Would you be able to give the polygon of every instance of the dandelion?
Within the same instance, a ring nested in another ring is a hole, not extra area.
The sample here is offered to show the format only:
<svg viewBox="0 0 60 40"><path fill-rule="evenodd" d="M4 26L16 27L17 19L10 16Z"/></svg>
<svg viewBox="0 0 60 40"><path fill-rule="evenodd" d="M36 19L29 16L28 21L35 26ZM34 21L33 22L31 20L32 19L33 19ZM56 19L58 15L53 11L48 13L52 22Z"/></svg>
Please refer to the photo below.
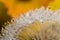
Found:
<svg viewBox="0 0 60 40"><path fill-rule="evenodd" d="M44 9L44 7L41 7L41 8L33 10L28 11L26 14L16 17L18 18L12 19L15 21L11 23L10 23L7 25L6 26L5 30L3 31L4 35L1 39L2 40L60 40L60 10L52 11L54 10L50 10L47 8L48 9Z"/></svg>

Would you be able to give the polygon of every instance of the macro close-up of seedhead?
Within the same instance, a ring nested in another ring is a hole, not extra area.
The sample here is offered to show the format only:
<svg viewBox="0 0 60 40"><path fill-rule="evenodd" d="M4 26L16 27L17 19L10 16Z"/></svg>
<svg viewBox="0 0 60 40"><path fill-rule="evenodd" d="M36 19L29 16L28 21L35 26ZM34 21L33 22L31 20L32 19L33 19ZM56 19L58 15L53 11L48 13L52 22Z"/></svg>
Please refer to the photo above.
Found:
<svg viewBox="0 0 60 40"><path fill-rule="evenodd" d="M0 40L60 40L60 0L0 0Z"/></svg>
<svg viewBox="0 0 60 40"><path fill-rule="evenodd" d="M9 24L5 26L5 29L2 33L4 34L1 39L2 40L59 40L60 38L60 10L52 11L54 10L49 10L48 8L44 9L44 7L42 7L39 9L31 10L27 12L25 13L27 14L22 14L22 15L17 17L17 18L12 19L11 23L9 23ZM13 20L14 20L14 21L13 22Z"/></svg>

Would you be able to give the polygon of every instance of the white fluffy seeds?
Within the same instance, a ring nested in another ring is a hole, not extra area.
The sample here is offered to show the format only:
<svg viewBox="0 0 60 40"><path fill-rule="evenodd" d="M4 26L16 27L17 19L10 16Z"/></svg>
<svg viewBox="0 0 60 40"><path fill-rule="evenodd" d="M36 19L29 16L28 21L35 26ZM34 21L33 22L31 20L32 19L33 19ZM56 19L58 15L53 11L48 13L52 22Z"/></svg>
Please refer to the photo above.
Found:
<svg viewBox="0 0 60 40"><path fill-rule="evenodd" d="M41 9L35 9L33 12L32 10L28 11L25 15L18 16L16 19L15 18L13 23L6 26L6 30L3 31L4 35L5 34L0 40L16 40L16 38L14 36L14 34L15 36L18 31L18 29L19 29L23 26L31 23L35 21L36 20L41 21L39 22L44 22L45 20L50 21L56 21L60 22L60 10L52 11L54 10L48 10L48 8L46 9L44 9L44 7L39 8Z"/></svg>

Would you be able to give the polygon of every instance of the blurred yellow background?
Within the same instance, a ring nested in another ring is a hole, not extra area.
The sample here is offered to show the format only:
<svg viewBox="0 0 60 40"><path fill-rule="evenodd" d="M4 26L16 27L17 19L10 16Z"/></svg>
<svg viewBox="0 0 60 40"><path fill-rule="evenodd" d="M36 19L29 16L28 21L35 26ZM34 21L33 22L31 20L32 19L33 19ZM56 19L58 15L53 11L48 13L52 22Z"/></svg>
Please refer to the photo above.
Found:
<svg viewBox="0 0 60 40"><path fill-rule="evenodd" d="M55 1L49 4L49 5L51 8L51 9L55 10L60 9L60 0L53 0Z"/></svg>
<svg viewBox="0 0 60 40"><path fill-rule="evenodd" d="M29 10L31 9L40 8L42 6L43 6L47 7L48 5L52 8L50 9L55 9L53 10L58 9L60 8L60 0L31 0L26 2L17 0L1 0L5 5L8 9L8 13L13 17L17 17L16 16L22 13L24 13Z"/></svg>

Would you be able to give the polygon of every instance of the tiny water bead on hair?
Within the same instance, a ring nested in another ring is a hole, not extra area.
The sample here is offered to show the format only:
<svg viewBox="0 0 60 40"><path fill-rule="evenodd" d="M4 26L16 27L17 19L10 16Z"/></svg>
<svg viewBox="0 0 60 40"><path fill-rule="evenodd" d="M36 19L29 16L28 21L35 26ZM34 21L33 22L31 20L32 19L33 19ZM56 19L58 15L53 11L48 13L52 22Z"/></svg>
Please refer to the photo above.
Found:
<svg viewBox="0 0 60 40"><path fill-rule="evenodd" d="M44 7L42 7L38 9L36 8L35 10L31 10L27 12L25 13L27 14L23 14L14 19L13 18L14 22L10 23L7 25L6 26L5 30L3 31L4 35L1 39L2 40L59 40L60 38L60 10L54 10L56 11L52 10L49 10L49 8L44 9Z"/></svg>

